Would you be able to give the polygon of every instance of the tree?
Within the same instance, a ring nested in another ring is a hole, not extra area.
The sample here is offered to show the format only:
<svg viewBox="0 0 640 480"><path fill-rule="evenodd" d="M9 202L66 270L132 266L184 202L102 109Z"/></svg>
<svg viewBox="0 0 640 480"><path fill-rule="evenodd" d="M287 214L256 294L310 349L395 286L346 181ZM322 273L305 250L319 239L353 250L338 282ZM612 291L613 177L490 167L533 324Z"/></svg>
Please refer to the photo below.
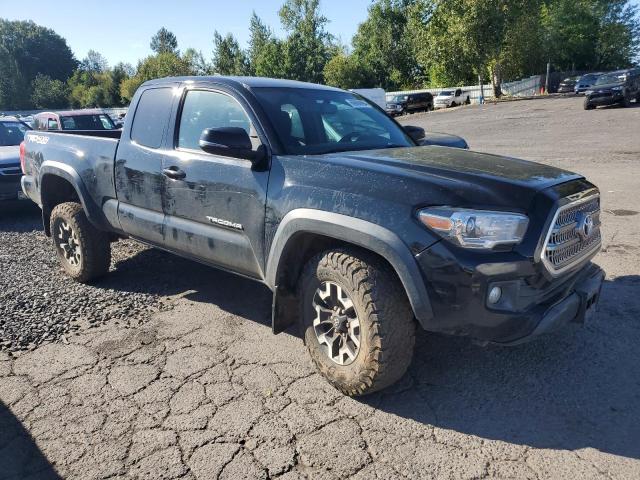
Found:
<svg viewBox="0 0 640 480"><path fill-rule="evenodd" d="M238 42L233 35L229 33L224 37L216 31L214 34L214 47L212 67L215 74L224 75L247 75L249 72L249 63L246 54L241 50Z"/></svg>
<svg viewBox="0 0 640 480"><path fill-rule="evenodd" d="M45 75L54 80L66 81L77 66L77 62L65 40L50 29L37 25L31 21L11 21L0 19L0 109L25 109L31 107L32 88L33 82L38 74Z"/></svg>
<svg viewBox="0 0 640 480"><path fill-rule="evenodd" d="M68 106L68 90L66 84L59 80L55 80L45 75L38 74L32 83L31 90L32 90L31 101L32 105L36 108L48 109L61 108Z"/></svg>
<svg viewBox="0 0 640 480"><path fill-rule="evenodd" d="M179 76L190 75L191 71L191 66L185 59L171 52L167 52L156 55L147 57L138 64L136 75L127 79L122 82L120 89L122 97L130 102L135 92L140 85L146 81L157 78L172 76Z"/></svg>
<svg viewBox="0 0 640 480"><path fill-rule="evenodd" d="M413 50L408 25L409 9L415 3L410 0L377 0L370 6L367 19L360 25L356 34L353 39L353 54L358 64L364 66L373 73L376 85L389 89L407 88L418 87L425 83Z"/></svg>
<svg viewBox="0 0 640 480"><path fill-rule="evenodd" d="M81 61L79 68L84 71L88 72L97 73L102 73L108 70L109 67L106 58L98 52L94 50L89 50L86 57Z"/></svg>
<svg viewBox="0 0 640 480"><path fill-rule="evenodd" d="M190 67L191 75L209 75L211 68L203 56L202 52L196 50L192 48L190 48L185 51L183 55L183 59L188 63Z"/></svg>
<svg viewBox="0 0 640 480"><path fill-rule="evenodd" d="M168 53L173 53L177 55L179 54L178 49L178 44L176 36L174 34L164 27L163 27L152 37L150 45L151 50L157 54Z"/></svg>
<svg viewBox="0 0 640 480"><path fill-rule="evenodd" d="M332 55L332 37L326 30L328 19L319 13L319 0L287 0L280 10L279 15L284 29L288 32L288 36L282 45L282 51L284 63L283 69L286 76L292 79L318 83L322 83L324 67Z"/></svg>
<svg viewBox="0 0 640 480"><path fill-rule="evenodd" d="M376 83L374 72L370 70L366 64L362 64L354 55L350 55L341 50L333 56L325 66L324 73L325 82L329 85L345 89L360 88L368 88L374 86Z"/></svg>
<svg viewBox="0 0 640 480"><path fill-rule="evenodd" d="M266 26L254 11L251 18L249 27L250 35L249 45L247 55L250 67L250 73L255 74L256 64L260 61L260 57L264 54L266 48L268 48L268 44L273 41L272 33L268 26Z"/></svg>

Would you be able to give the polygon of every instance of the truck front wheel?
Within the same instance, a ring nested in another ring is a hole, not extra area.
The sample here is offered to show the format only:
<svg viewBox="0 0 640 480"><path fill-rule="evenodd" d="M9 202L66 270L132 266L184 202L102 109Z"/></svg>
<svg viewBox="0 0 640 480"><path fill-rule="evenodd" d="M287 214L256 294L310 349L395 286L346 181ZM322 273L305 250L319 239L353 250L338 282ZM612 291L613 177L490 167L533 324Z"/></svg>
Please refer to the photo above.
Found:
<svg viewBox="0 0 640 480"><path fill-rule="evenodd" d="M346 395L354 396L372 393L391 385L403 376L411 362L415 343L415 322L411 308L401 283L389 265L369 253L340 249L323 252L309 261L302 275L300 295L305 343L318 370L331 384Z"/></svg>
<svg viewBox="0 0 640 480"><path fill-rule="evenodd" d="M111 258L110 242L107 234L95 228L88 220L81 205L77 203L68 202L57 205L52 211L50 221L50 230L57 255L63 268L68 275L75 280L82 283L87 283L107 273L109 269Z"/></svg>

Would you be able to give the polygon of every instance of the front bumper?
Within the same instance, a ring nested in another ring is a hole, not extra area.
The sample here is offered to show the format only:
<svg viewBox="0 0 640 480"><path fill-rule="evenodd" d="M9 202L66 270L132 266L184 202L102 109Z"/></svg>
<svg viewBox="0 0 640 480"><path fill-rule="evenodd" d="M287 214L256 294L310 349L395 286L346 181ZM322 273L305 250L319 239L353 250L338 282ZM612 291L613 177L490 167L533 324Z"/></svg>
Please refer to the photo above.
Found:
<svg viewBox="0 0 640 480"><path fill-rule="evenodd" d="M603 106L616 104L622 102L624 99L624 93L620 91L613 91L615 92L610 92L594 94L588 96L588 101L591 105L598 106Z"/></svg>
<svg viewBox="0 0 640 480"><path fill-rule="evenodd" d="M604 271L587 260L582 266L562 277L552 278L544 275L542 266L514 252L480 254L451 247L444 242L440 242L416 256L424 277L434 315L423 327L428 330L461 336L467 336L484 343L511 345L525 342L570 323L582 323L591 316L595 310L604 278ZM487 299L489 291L498 285L503 291L500 301L494 305L490 305Z"/></svg>

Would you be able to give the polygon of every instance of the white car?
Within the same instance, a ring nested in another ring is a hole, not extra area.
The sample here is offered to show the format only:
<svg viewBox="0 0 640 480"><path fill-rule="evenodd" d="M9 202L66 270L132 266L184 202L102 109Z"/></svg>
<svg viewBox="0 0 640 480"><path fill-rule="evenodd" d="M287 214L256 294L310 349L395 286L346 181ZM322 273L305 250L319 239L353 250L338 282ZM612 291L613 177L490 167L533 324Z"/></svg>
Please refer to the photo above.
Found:
<svg viewBox="0 0 640 480"><path fill-rule="evenodd" d="M445 90L439 93L436 97L434 101L434 105L435 109L442 108L452 107L464 104L470 104L470 97L469 93L464 91L461 89L457 89L455 90Z"/></svg>

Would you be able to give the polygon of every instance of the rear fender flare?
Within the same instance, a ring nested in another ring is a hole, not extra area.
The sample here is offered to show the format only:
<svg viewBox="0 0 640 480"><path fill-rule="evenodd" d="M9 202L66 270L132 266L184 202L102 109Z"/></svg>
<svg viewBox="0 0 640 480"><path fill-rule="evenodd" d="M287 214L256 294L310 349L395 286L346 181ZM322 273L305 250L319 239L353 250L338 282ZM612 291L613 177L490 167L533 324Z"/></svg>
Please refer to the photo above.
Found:
<svg viewBox="0 0 640 480"><path fill-rule="evenodd" d="M88 220L97 227L104 230L106 225L106 220L103 213L100 208L93 200L80 176L75 169L68 165L60 162L48 160L42 163L39 173L39 181L41 191L42 189L45 176L50 175L62 178L71 184L75 190ZM42 190L40 193L42 199L44 193Z"/></svg>

